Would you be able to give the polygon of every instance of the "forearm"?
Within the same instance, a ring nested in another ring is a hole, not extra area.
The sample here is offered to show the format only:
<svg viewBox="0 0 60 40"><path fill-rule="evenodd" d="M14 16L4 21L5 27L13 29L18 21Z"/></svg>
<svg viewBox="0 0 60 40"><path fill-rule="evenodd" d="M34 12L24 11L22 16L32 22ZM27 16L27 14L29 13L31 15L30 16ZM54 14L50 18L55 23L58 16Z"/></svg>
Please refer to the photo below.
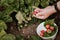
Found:
<svg viewBox="0 0 60 40"><path fill-rule="evenodd" d="M45 8L51 9L50 10L51 15L52 14L57 12L57 9L56 11L54 4L53 6L49 6ZM60 9L60 0L58 3L57 1L57 7L59 11Z"/></svg>
<svg viewBox="0 0 60 40"><path fill-rule="evenodd" d="M52 9L53 13L57 12L57 9L56 11L54 4L51 9ZM60 9L60 0L58 3L57 1L57 7L59 11Z"/></svg>
<svg viewBox="0 0 60 40"><path fill-rule="evenodd" d="M57 6L60 11L60 0L58 3L57 1Z"/></svg>

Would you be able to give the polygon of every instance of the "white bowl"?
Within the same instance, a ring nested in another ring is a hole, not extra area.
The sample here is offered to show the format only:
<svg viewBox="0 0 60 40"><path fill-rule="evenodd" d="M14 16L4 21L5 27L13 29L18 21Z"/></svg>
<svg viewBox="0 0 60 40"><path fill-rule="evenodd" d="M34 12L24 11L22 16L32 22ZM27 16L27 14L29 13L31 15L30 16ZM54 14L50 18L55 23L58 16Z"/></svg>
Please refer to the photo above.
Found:
<svg viewBox="0 0 60 40"><path fill-rule="evenodd" d="M53 35L49 37L44 37L40 36L41 30L46 30L44 31L48 30L44 27L44 23L46 22L43 22L39 24L36 30L37 34L43 39L47 40L48 39L53 39L51 40L55 39L56 36L58 31L58 26L56 32L54 35ZM57 26L55 23L53 24L56 26Z"/></svg>

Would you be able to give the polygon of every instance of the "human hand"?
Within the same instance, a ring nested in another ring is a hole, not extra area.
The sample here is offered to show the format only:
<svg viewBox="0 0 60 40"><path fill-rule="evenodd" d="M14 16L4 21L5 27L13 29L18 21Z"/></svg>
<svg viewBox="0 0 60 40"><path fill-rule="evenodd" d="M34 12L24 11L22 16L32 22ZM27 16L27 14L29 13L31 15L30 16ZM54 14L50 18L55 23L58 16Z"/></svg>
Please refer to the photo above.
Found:
<svg viewBox="0 0 60 40"><path fill-rule="evenodd" d="M41 19L45 19L49 17L51 15L57 11L55 10L54 6L49 6L43 9L38 8L33 11L37 11L36 15L33 14L34 17Z"/></svg>

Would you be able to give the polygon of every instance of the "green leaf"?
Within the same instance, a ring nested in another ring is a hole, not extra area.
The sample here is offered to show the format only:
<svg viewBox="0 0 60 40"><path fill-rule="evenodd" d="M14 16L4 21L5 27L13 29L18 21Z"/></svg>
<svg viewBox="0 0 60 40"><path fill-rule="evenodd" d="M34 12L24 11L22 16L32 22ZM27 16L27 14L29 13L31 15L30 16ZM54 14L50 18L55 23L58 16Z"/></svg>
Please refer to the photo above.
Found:
<svg viewBox="0 0 60 40"><path fill-rule="evenodd" d="M19 0L20 4L23 5L24 4L24 0Z"/></svg>
<svg viewBox="0 0 60 40"><path fill-rule="evenodd" d="M4 14L7 15L9 15L15 11L16 10L12 7L11 6L7 7L4 11Z"/></svg>
<svg viewBox="0 0 60 40"><path fill-rule="evenodd" d="M24 40L24 37L22 36L18 36L17 35L16 40Z"/></svg>
<svg viewBox="0 0 60 40"><path fill-rule="evenodd" d="M4 35L4 36L0 38L0 40L15 40L15 36L11 34L8 34Z"/></svg>
<svg viewBox="0 0 60 40"><path fill-rule="evenodd" d="M3 30L0 30L0 38L4 35L7 33Z"/></svg>
<svg viewBox="0 0 60 40"><path fill-rule="evenodd" d="M1 29L6 30L7 28L7 26L4 21L0 20L0 30L3 30Z"/></svg>
<svg viewBox="0 0 60 40"><path fill-rule="evenodd" d="M1 5L2 4L6 3L6 0L0 0Z"/></svg>
<svg viewBox="0 0 60 40"><path fill-rule="evenodd" d="M25 0L25 3L29 5L32 1L33 0Z"/></svg>
<svg viewBox="0 0 60 40"><path fill-rule="evenodd" d="M12 22L12 17L8 16L10 15L5 15L3 18L4 21L7 22Z"/></svg>
<svg viewBox="0 0 60 40"><path fill-rule="evenodd" d="M33 35L31 36L32 40L41 40L41 38L39 36Z"/></svg>
<svg viewBox="0 0 60 40"><path fill-rule="evenodd" d="M35 5L34 6L38 7L40 3L40 0L35 0L35 4L34 2Z"/></svg>
<svg viewBox="0 0 60 40"><path fill-rule="evenodd" d="M7 0L9 4L10 3L12 3L16 0Z"/></svg>
<svg viewBox="0 0 60 40"><path fill-rule="evenodd" d="M42 7L47 7L49 4L50 0L43 0L45 1L41 0L41 3L40 3Z"/></svg>

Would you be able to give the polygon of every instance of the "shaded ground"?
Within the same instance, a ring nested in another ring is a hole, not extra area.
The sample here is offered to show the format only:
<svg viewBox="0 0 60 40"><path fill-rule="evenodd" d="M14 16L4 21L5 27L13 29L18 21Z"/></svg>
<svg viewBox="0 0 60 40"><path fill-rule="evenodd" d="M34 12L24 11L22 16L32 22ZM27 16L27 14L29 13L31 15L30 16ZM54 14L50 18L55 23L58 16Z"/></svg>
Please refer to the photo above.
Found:
<svg viewBox="0 0 60 40"><path fill-rule="evenodd" d="M60 40L60 29L57 35L55 40Z"/></svg>

